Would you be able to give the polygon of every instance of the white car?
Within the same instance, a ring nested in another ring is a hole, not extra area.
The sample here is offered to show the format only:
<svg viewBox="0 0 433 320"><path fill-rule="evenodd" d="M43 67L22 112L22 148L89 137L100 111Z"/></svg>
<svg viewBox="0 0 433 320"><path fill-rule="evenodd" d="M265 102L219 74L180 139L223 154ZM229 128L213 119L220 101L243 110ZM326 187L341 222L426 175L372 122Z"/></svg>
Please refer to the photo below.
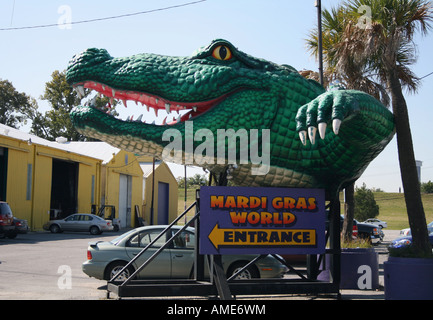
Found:
<svg viewBox="0 0 433 320"><path fill-rule="evenodd" d="M370 218L363 222L366 223L373 224L378 226L382 228L387 228L387 222L379 220L379 219L374 218Z"/></svg>
<svg viewBox="0 0 433 320"><path fill-rule="evenodd" d="M405 228L400 231L400 236L411 236L411 229L409 228ZM431 222L427 225L427 228L429 233L433 232L433 221Z"/></svg>
<svg viewBox="0 0 433 320"><path fill-rule="evenodd" d="M74 214L67 217L65 219L51 220L44 224L43 228L54 233L59 233L65 231L79 231L90 232L90 234L95 235L101 234L104 231L109 231L113 230L112 220L105 220L98 216L92 214L78 213L79 214Z"/></svg>

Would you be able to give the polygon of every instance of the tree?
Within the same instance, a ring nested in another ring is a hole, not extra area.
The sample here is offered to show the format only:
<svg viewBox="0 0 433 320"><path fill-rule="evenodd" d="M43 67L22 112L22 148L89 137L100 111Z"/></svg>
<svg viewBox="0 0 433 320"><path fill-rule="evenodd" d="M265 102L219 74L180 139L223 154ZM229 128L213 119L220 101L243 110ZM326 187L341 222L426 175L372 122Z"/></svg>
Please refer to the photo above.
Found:
<svg viewBox="0 0 433 320"><path fill-rule="evenodd" d="M27 120L32 119L37 111L37 105L36 100L32 98L24 93L21 93L16 90L10 81L6 80L0 80L0 123L1 123L14 128L18 128L22 124L26 124Z"/></svg>
<svg viewBox="0 0 433 320"><path fill-rule="evenodd" d="M409 223L413 237L413 247L418 256L431 255L431 247L429 243L424 210L422 202L417 173L406 101L403 94L403 87L410 92L416 92L420 81L411 70L410 66L416 62L416 46L413 40L414 36L418 30L424 36L430 30L433 17L432 7L428 1L420 0L347 0L340 7L330 12L335 21L329 28L332 32L334 42L324 53L325 61L334 72L342 79L350 79L350 83L358 83L358 89L363 87L361 83L372 84L379 84L380 99L384 102L383 87L391 99L391 103L395 121L400 168ZM308 43L313 44L313 40Z"/></svg>
<svg viewBox="0 0 433 320"><path fill-rule="evenodd" d="M374 194L372 190L367 188L364 182L361 188L356 187L354 198L355 202L354 215L355 218L360 221L364 221L370 218L376 218L379 214L379 207L376 202L374 198Z"/></svg>
<svg viewBox="0 0 433 320"><path fill-rule="evenodd" d="M57 70L52 73L52 80L46 83L45 92L40 98L48 101L51 107L45 114L38 112L35 113L32 124L31 133L52 141L61 136L66 138L71 141L81 141L88 140L88 138L79 133L74 127L70 119L69 114L72 108L80 104L81 100L75 90L67 83L65 73ZM105 97L101 98L97 96L94 102L96 107L102 109L107 105L109 99ZM114 100L112 114L116 115L115 109L116 103ZM84 98L89 97L90 91L86 89Z"/></svg>
<svg viewBox="0 0 433 320"><path fill-rule="evenodd" d="M194 188L207 185L208 179L207 181L206 175L200 175L198 173L191 177L187 177L186 182L187 188ZM180 177L180 176L176 179L178 183L178 184L180 187L184 187L185 185L185 177Z"/></svg>
<svg viewBox="0 0 433 320"><path fill-rule="evenodd" d="M428 182L424 183L421 184L421 188L422 192L430 194L433 193L433 182L429 180Z"/></svg>

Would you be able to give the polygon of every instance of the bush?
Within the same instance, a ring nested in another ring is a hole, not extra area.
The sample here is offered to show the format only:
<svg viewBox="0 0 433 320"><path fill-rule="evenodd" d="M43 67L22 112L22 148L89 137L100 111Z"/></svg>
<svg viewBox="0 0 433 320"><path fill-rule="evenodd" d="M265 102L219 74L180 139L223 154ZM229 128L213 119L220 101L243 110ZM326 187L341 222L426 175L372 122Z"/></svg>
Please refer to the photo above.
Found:
<svg viewBox="0 0 433 320"><path fill-rule="evenodd" d="M429 181L425 183L421 183L421 190L423 193L427 193L428 194L433 193L433 181L432 183L429 179Z"/></svg>
<svg viewBox="0 0 433 320"><path fill-rule="evenodd" d="M370 218L376 218L379 214L379 207L376 202L374 198L374 193L364 185L360 188L357 187L355 190L354 201L355 199L354 213L355 219L360 221L364 221Z"/></svg>

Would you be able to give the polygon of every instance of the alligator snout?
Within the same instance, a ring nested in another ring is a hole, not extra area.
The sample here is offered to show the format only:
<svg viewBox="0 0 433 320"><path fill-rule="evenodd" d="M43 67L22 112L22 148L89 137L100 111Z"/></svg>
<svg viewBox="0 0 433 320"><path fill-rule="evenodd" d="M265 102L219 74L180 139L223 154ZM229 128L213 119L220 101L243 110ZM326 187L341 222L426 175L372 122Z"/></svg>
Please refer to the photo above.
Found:
<svg viewBox="0 0 433 320"><path fill-rule="evenodd" d="M73 56L69 63L68 67L68 71L67 78L70 78L76 75L76 73L83 69L85 70L104 62L113 59L108 52L104 49L90 48L82 52Z"/></svg>

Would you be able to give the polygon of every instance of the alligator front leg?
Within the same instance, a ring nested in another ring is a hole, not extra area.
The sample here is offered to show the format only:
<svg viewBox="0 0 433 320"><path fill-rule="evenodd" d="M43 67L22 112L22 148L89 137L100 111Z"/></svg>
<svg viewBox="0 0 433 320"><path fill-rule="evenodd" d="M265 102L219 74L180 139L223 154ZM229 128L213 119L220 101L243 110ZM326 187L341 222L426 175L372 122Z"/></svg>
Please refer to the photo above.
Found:
<svg viewBox="0 0 433 320"><path fill-rule="evenodd" d="M339 135L348 142L356 144L358 147L362 145L367 149L369 149L377 144L386 144L391 140L394 133L394 122L392 113L376 99L365 93L353 90L336 90L325 92L309 103L304 105L299 109L296 117L297 129L301 140L305 147L307 143L307 134L311 144L315 145L317 140L316 135L318 130L321 139L326 143L326 137L330 132L329 127L332 122L332 128L334 135Z"/></svg>
<svg viewBox="0 0 433 320"><path fill-rule="evenodd" d="M299 109L296 117L297 131L303 144L302 159L305 171L323 181L324 185L330 186L337 191L359 178L370 162L382 151L392 138L394 134L394 121L392 113L376 99L369 95L359 91L351 90L337 90L324 93ZM316 137L318 130L320 138ZM334 180L337 185L332 185Z"/></svg>

